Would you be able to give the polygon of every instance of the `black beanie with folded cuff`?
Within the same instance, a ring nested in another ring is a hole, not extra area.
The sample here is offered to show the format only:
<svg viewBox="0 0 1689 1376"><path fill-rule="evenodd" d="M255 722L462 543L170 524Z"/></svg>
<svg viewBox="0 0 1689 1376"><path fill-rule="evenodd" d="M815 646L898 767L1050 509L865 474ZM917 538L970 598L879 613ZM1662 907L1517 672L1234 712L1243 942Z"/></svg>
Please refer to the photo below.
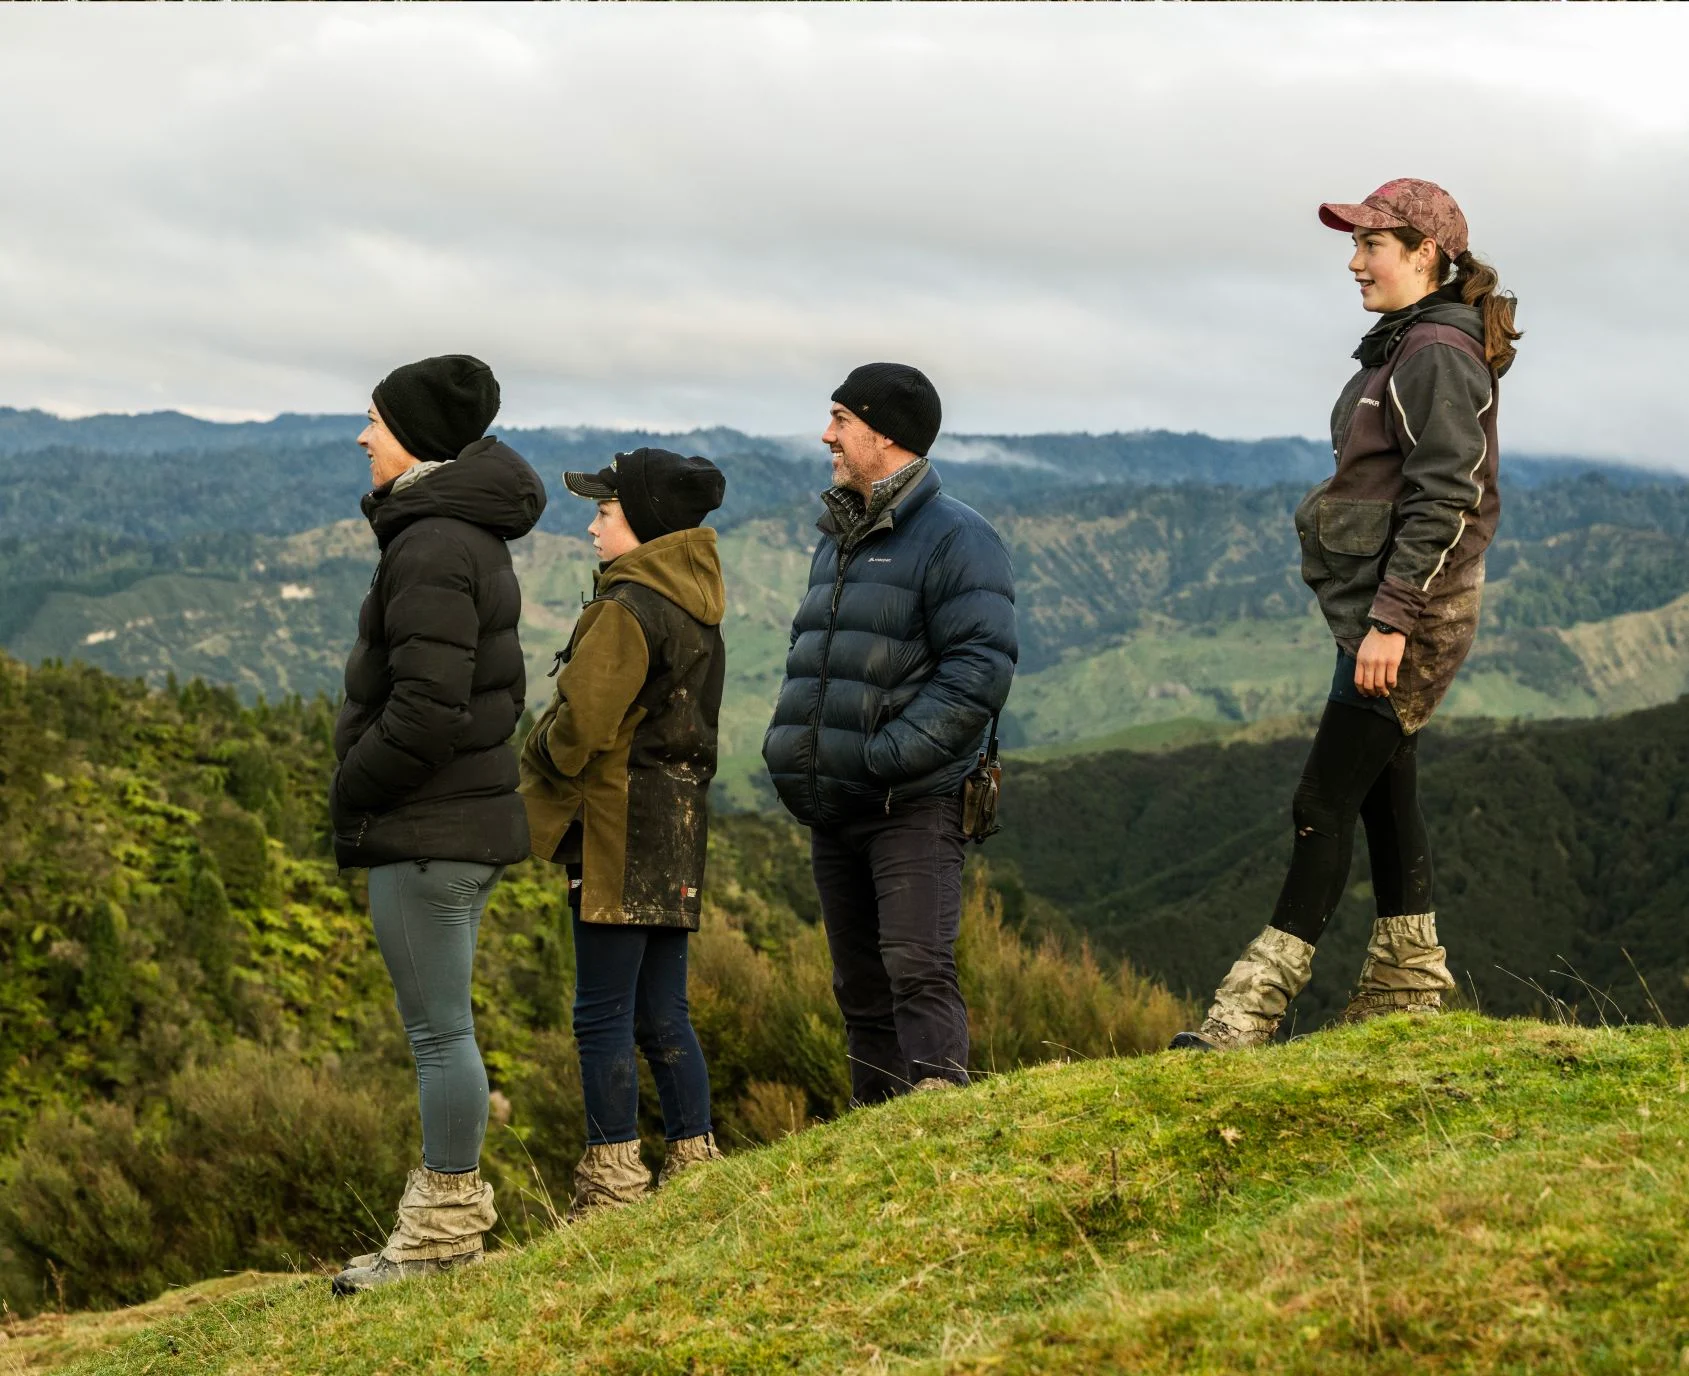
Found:
<svg viewBox="0 0 1689 1376"><path fill-rule="evenodd" d="M855 368L830 398L845 407L871 428L917 456L926 456L939 431L942 413L939 397L931 381L919 370L906 364L872 363Z"/></svg>
<svg viewBox="0 0 1689 1376"><path fill-rule="evenodd" d="M395 369L376 386L372 395L375 408L390 432L411 455L425 462L454 461L466 446L485 435L500 407L500 387L488 364L468 355L448 355L424 359Z"/></svg>
<svg viewBox="0 0 1689 1376"><path fill-rule="evenodd" d="M577 496L596 501L619 500L630 528L641 543L700 525L707 514L720 506L725 493L726 477L710 460L697 456L687 457L665 450L649 447L615 455L611 465L594 473L564 472L565 487Z"/></svg>

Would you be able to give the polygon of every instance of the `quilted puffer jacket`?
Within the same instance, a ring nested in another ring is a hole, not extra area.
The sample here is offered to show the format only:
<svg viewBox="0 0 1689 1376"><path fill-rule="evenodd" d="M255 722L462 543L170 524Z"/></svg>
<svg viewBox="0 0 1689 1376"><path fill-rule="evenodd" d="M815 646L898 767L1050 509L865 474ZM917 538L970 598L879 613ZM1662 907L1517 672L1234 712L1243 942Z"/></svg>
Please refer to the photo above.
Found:
<svg viewBox="0 0 1689 1376"><path fill-rule="evenodd" d="M900 802L958 792L982 745L986 726L1008 697L1018 651L1010 558L992 525L970 507L943 494L936 469L930 469L886 508L868 531L846 542L831 511L822 517L807 592L794 620L785 676L762 752L777 792L790 813L809 826L832 826L875 812L891 813Z"/></svg>
<svg viewBox="0 0 1689 1376"><path fill-rule="evenodd" d="M460 860L499 865L521 861L529 850L526 811L517 793L517 760L509 742L524 706L525 668L517 631L522 598L506 543L531 531L546 504L543 483L521 456L490 436L466 446L458 458L405 475L364 498L363 509L377 536L382 556L359 617L359 635L346 667L346 698L335 729L336 771L329 795L336 856L343 869L420 859Z"/></svg>

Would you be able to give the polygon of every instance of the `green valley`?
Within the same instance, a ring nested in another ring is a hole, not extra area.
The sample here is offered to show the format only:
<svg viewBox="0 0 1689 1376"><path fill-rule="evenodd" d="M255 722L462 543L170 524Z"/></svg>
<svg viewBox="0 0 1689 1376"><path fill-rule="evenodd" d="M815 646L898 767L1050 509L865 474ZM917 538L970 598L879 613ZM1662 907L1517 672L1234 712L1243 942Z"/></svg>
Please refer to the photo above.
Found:
<svg viewBox="0 0 1689 1376"><path fill-rule="evenodd" d="M1009 746L1071 750L1139 728L1189 719L1227 729L1314 710L1328 681L1330 645L1298 576L1288 514L1302 487L1281 480L1315 462L1306 447L1255 448L1194 437L956 438L953 451L972 458L940 464L946 484L998 522L1017 567L1022 659L1002 731ZM0 581L8 591L2 643L25 662L78 659L158 685L197 676L255 695L334 693L376 552L361 519L271 532L312 518L322 505L292 485L245 527L212 535L204 526L236 513L224 491L206 486L206 464L229 463L232 454L207 450L120 456L130 472L150 462L195 484L174 507L152 496L136 510L105 508L98 499L58 538L29 523L70 518L61 493L24 482L0 518ZM1523 461L1491 559L1483 638L1447 706L1449 717L1523 719L1594 716L1670 701L1689 686L1689 486L1668 476ZM797 462L783 442L705 431L675 440L716 452L731 481L720 524L730 595L721 795L737 808L766 804L758 751L812 549L812 494L822 466ZM531 701L537 703L594 575L581 504L556 497L539 531L514 547L523 587ZM324 472L323 422L312 422L293 448L261 427L229 427L262 453L265 479ZM512 435L543 464L598 464L606 447L651 437L587 431ZM1172 475L1226 473L1232 485L1141 483L1152 458ZM356 476L340 459L320 497L355 504ZM107 461L96 454L78 461L93 480ZM219 429L194 422L199 443L211 447Z"/></svg>
<svg viewBox="0 0 1689 1376"><path fill-rule="evenodd" d="M334 872L323 811L334 684L375 550L361 520L275 531L4 536L0 572L23 595L6 642L37 667L0 659L0 1294L10 1312L170 1300L113 1321L0 1321L17 1360L85 1358L81 1370L355 1370L402 1360L429 1370L584 1363L606 1370L927 1370L1216 1369L1515 1371L1570 1351L1587 1371L1645 1369L1689 1340L1654 1314L1682 1312L1674 1238L1651 1222L1683 1207L1679 1034L1638 1024L1689 1019L1689 970L1680 935L1689 809L1689 586L1679 557L1689 488L1576 477L1520 486L1491 562L1487 633L1424 751L1445 933L1470 1011L1425 1024L1328 1031L1242 1058L1114 1058L1164 1046L1269 909L1288 845L1288 802L1329 667L1329 641L1291 573L1283 520L1296 488L1095 484L993 497L988 470L963 470L955 484L997 519L1021 572L1025 655L1009 713L1005 829L972 863L959 959L981 1085L962 1094L848 1113L844 1052L801 831L764 806L757 751L814 535L798 498L723 518L731 662L704 928L694 944L692 1000L730 1160L642 1206L638 1231L604 1219L554 1235L555 1204L583 1137L568 1008L573 967L554 876L529 863L506 876L483 928L475 1015L496 1097L485 1165L501 1196L500 1250L481 1274L334 1308L313 1276L369 1242L416 1148L411 1070L354 876ZM592 581L592 550L578 535L543 529L515 546L535 697ZM1318 1029L1345 998L1370 914L1364 853L1290 1030ZM481 1317L430 1339L429 1317L448 1293ZM204 1277L250 1270L295 1275L204 1290Z"/></svg>

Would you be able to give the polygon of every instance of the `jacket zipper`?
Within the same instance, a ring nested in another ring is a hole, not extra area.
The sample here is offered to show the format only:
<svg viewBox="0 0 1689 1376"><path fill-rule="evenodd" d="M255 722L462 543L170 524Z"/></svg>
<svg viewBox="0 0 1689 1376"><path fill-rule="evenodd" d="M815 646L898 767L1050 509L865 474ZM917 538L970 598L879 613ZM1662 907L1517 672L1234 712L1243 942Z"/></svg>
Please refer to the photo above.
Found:
<svg viewBox="0 0 1689 1376"><path fill-rule="evenodd" d="M812 721L811 765L809 769L812 812L819 817L818 766L819 734L825 701L831 643L835 633L837 616L848 565L855 552L855 548L849 551L841 549L833 587L828 624L824 640L818 684L817 704Z"/></svg>

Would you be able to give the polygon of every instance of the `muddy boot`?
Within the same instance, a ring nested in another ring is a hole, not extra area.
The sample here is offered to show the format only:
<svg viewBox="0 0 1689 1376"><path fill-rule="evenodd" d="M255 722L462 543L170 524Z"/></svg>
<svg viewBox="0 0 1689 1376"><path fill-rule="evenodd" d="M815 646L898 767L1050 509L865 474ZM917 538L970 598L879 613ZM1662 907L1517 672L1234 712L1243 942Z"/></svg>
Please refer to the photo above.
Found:
<svg viewBox="0 0 1689 1376"><path fill-rule="evenodd" d="M574 1197L568 1214L571 1220L598 1208L621 1206L637 1202L650 1191L652 1177L640 1158L640 1142L636 1139L621 1143L589 1145L574 1172Z"/></svg>
<svg viewBox="0 0 1689 1376"><path fill-rule="evenodd" d="M1219 985L1205 1020L1197 1032L1181 1032L1172 1041L1169 1049L1232 1050L1259 1046L1272 1039L1289 1004L1306 985L1311 977L1313 945L1269 925L1246 949Z"/></svg>
<svg viewBox="0 0 1689 1376"><path fill-rule="evenodd" d="M715 1144L713 1133L707 1133L702 1135L670 1142L666 1144L664 1160L658 1176L657 1185L660 1189L683 1171L696 1164L706 1161L720 1159L721 1155Z"/></svg>
<svg viewBox="0 0 1689 1376"><path fill-rule="evenodd" d="M1446 950L1438 944L1434 913L1379 918L1375 921L1359 983L1344 1013L1342 1022L1353 1023L1396 1012L1433 1013L1442 1011L1442 995L1455 987L1446 963Z"/></svg>
<svg viewBox="0 0 1689 1376"><path fill-rule="evenodd" d="M420 1167L410 1173L392 1233L380 1253L357 1257L331 1282L334 1294L349 1295L415 1276L438 1273L477 1263L482 1259L485 1234L497 1221L492 1188L475 1170L463 1173L441 1173Z"/></svg>

